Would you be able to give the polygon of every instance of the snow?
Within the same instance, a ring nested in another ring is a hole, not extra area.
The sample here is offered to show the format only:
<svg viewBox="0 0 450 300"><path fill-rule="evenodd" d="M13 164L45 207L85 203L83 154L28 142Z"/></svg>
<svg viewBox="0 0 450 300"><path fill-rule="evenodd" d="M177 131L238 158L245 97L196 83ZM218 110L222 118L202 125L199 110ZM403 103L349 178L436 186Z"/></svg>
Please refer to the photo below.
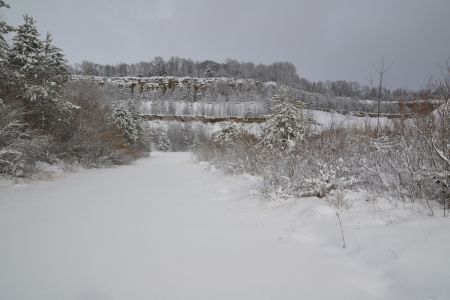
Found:
<svg viewBox="0 0 450 300"><path fill-rule="evenodd" d="M267 115L267 110L264 102L250 101L246 102L185 102L179 101L175 102L163 101L144 101L141 111L145 115L153 115L198 116L221 117L235 116L233 117L258 116ZM336 112L330 112L311 109L304 109L318 125L324 127L328 127L333 124L336 127L350 127L363 128L366 126L376 127L377 121L376 117L347 115ZM380 120L381 125L389 124L389 119L381 115Z"/></svg>
<svg viewBox="0 0 450 300"><path fill-rule="evenodd" d="M170 126L179 126L181 127L187 124L192 125L192 132L197 132L203 130L208 134L212 135L216 132L220 131L222 127L230 124L230 121L224 122L206 123L199 121L182 122L176 121L156 120L154 121L147 121L148 126L152 129L156 129L161 128L167 131ZM261 124L257 123L237 123L238 126L243 128L247 132L255 135L260 137L262 129Z"/></svg>
<svg viewBox="0 0 450 300"><path fill-rule="evenodd" d="M188 116L198 116L221 117L228 117L232 116L236 117L255 116L263 116L266 112L265 103L260 101L235 102L188 102L178 101L174 102L164 101L144 101L141 109L143 114L152 115L165 115Z"/></svg>
<svg viewBox="0 0 450 300"><path fill-rule="evenodd" d="M139 161L133 165L109 169L85 170L67 175L59 180L0 186L0 299L82 299L86 300L125 299L403 299L449 299L450 254L450 219L421 215L422 208L416 204L405 206L380 199L371 199L363 192L347 192L341 201L346 208L339 210L348 248L342 249L342 239L333 199L326 200L313 198L266 201L257 196L258 178L247 176L226 176L208 165L194 162L189 153L152 153L151 157Z"/></svg>
<svg viewBox="0 0 450 300"><path fill-rule="evenodd" d="M307 112L315 122L319 128L330 128L331 125L336 128L340 127L345 128L358 128L362 129L367 127L371 127L373 128L377 126L377 117L363 116L346 115L336 112L332 112L322 111L318 110L306 109ZM380 119L380 124L382 127L391 124L390 120L388 118L381 116Z"/></svg>

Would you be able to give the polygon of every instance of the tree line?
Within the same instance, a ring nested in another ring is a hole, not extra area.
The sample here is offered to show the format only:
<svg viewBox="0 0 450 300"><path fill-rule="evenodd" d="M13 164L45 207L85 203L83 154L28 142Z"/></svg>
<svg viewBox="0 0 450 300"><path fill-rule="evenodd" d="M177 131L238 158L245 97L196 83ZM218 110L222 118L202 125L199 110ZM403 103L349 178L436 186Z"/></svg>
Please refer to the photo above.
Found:
<svg viewBox="0 0 450 300"><path fill-rule="evenodd" d="M333 81L311 81L299 76L295 65L289 62L276 62L269 65L257 64L250 62L240 62L234 59L228 59L221 63L211 60L195 61L189 58L182 58L173 56L168 59L159 56L150 61L142 61L137 63L99 64L88 61L74 64L71 68L72 74L91 76L114 77L136 76L143 77L159 76L196 77L225 77L243 79L249 78L261 81L273 81L312 93L318 93L335 97L353 97L376 100L380 93L383 101L408 101L421 99L428 91L424 90L414 91L400 88L392 90L383 86L381 94L376 84L364 85L354 81L341 80Z"/></svg>

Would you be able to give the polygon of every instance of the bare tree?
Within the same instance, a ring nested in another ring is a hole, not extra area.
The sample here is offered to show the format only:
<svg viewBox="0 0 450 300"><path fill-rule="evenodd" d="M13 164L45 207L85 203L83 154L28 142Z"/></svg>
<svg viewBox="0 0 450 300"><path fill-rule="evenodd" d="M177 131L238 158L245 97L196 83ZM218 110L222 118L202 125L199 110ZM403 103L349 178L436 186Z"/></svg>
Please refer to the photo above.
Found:
<svg viewBox="0 0 450 300"><path fill-rule="evenodd" d="M378 102L377 107L377 136L379 136L380 126L380 109L382 97L383 89L385 82L385 77L386 73L390 70L393 65L395 61L386 66L384 58L382 56L380 63L380 65L376 66L377 65L373 65L373 67L376 72L378 76L378 89L377 98Z"/></svg>
<svg viewBox="0 0 450 300"><path fill-rule="evenodd" d="M441 179L442 189L441 193L442 197L442 202L444 210L444 217L448 215L448 211L450 203L450 136L450 62L448 60L446 64L443 68L442 77L438 85L438 92L440 96L444 101L442 105L436 109L439 123L438 127L438 131L434 139L432 136L432 145L434 150L444 165L444 173Z"/></svg>

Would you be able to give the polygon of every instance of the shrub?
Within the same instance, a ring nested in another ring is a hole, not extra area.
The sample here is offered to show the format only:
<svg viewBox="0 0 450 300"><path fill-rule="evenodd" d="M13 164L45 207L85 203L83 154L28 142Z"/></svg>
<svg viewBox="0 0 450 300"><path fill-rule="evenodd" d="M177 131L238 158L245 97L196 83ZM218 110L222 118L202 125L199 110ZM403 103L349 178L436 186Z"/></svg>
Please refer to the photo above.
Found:
<svg viewBox="0 0 450 300"><path fill-rule="evenodd" d="M104 165L125 163L133 159L144 155L146 151L140 147L130 144L118 127L111 122L112 109L103 102L101 92L95 84L87 81L75 81L69 83L65 88L64 93L65 97L71 102L80 107L77 111L70 125L61 130L58 135L59 153L62 158L79 163L85 166L95 167Z"/></svg>

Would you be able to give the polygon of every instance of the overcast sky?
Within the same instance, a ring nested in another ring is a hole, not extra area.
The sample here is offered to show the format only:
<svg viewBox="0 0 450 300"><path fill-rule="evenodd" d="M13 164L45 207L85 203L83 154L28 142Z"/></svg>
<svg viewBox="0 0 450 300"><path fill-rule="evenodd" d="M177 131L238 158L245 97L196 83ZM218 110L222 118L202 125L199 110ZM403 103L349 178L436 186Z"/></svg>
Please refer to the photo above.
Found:
<svg viewBox="0 0 450 300"><path fill-rule="evenodd" d="M56 44L63 48L70 62L78 62L84 59L100 63L134 62L151 59L156 56L168 57L173 56L188 57L198 60L211 59L222 61L228 58L266 64L278 61L290 61L296 65L299 75L311 80L355 80L368 85L370 74L374 75L373 64L377 64L383 56L387 62L396 61L387 75L388 87L420 88L425 86L429 78L440 74L440 67L450 56L450 0L272 0L96 0L6 0L12 7L3 15L13 24L19 24L23 14L27 13L35 17L39 30L52 32Z"/></svg>

